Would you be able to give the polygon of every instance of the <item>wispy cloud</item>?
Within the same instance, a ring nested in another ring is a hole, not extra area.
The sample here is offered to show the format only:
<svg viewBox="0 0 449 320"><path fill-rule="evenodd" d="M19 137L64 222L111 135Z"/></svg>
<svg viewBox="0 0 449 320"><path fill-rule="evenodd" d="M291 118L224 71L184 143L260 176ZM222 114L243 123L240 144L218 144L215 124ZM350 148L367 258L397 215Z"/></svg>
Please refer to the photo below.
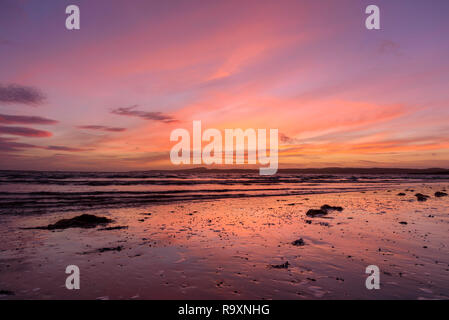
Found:
<svg viewBox="0 0 449 320"><path fill-rule="evenodd" d="M114 127L110 127L98 125L86 125L82 126L78 126L78 128L82 129L93 130L111 132L122 132L127 130L126 128Z"/></svg>
<svg viewBox="0 0 449 320"><path fill-rule="evenodd" d="M58 121L41 117L35 116L26 116L10 115L0 114L0 123L5 124L32 124L49 125L58 123Z"/></svg>
<svg viewBox="0 0 449 320"><path fill-rule="evenodd" d="M14 152L24 150L22 149L36 148L36 146L30 144L22 143L14 141L16 139L10 138L8 138L0 137L0 151L5 152Z"/></svg>
<svg viewBox="0 0 449 320"><path fill-rule="evenodd" d="M63 146L40 146L32 144L17 142L16 138L12 138L0 137L0 151L5 152L17 152L22 151L26 149L40 149L53 151L68 152L82 152L91 151L91 149L79 148Z"/></svg>
<svg viewBox="0 0 449 320"><path fill-rule="evenodd" d="M52 136L52 133L47 131L39 130L30 128L22 127L4 126L0 126L0 134L14 135L18 136L29 137L41 138L42 137L48 137Z"/></svg>
<svg viewBox="0 0 449 320"><path fill-rule="evenodd" d="M138 117L147 120L160 121L158 122L171 123L179 121L177 120L171 116L161 112L149 112L137 110L135 109L139 106L136 105L135 106L127 107L123 107L115 109L114 109L110 112L113 114L124 116Z"/></svg>
<svg viewBox="0 0 449 320"><path fill-rule="evenodd" d="M62 146L49 146L47 147L43 147L44 149L58 151L76 152L81 152L88 151L91 149L77 148Z"/></svg>
<svg viewBox="0 0 449 320"><path fill-rule="evenodd" d="M43 103L45 101L45 97L42 92L37 89L33 87L17 85L18 84L12 84L8 85L0 85L0 103L13 104L38 105Z"/></svg>

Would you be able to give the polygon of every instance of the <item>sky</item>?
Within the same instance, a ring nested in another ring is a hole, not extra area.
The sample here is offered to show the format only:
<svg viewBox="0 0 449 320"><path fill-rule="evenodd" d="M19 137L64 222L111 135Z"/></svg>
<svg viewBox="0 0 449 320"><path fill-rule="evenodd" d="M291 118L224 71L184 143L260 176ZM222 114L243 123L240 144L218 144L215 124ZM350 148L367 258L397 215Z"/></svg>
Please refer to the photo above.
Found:
<svg viewBox="0 0 449 320"><path fill-rule="evenodd" d="M177 128L192 129L192 120L202 120L203 129L212 128L277 128L280 134L279 167L307 168L316 167L400 167L408 168L449 167L449 25L447 0L395 0L237 1L69 0L0 0L0 169L35 170L127 170L176 169L170 162L169 153L174 144L169 139L171 131ZM65 7L71 4L79 5L81 13L81 29L69 31L65 27ZM365 8L371 4L379 5L381 30L365 29Z"/></svg>

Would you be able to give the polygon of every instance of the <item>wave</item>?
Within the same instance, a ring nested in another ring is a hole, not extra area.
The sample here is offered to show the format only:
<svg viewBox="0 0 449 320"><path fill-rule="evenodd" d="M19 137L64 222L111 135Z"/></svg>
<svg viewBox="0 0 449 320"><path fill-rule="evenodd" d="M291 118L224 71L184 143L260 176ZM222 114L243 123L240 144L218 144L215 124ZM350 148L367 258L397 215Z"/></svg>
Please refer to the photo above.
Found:
<svg viewBox="0 0 449 320"><path fill-rule="evenodd" d="M275 176L263 177L254 172L225 172L221 171L181 172L170 172L164 171L113 173L91 172L48 172L0 171L0 214L22 214L107 208L140 206L156 203L168 203L178 201L200 201L233 198L304 195L309 194L360 191L406 184L449 181L449 176L444 174L412 174L408 173L398 174L314 174L280 173Z"/></svg>

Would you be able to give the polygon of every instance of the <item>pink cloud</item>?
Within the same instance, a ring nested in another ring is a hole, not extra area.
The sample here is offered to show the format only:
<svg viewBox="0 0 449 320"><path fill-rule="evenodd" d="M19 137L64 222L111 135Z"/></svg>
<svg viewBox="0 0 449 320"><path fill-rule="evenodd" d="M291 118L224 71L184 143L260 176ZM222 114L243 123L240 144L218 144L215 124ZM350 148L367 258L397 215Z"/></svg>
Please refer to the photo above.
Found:
<svg viewBox="0 0 449 320"><path fill-rule="evenodd" d="M58 121L46 118L35 116L28 116L10 115L0 114L0 123L5 124L36 124L47 125L56 124L59 122Z"/></svg>
<svg viewBox="0 0 449 320"><path fill-rule="evenodd" d="M0 84L0 102L7 104L18 104L33 105L33 106L42 104L45 100L45 96L37 89L33 87L19 85L15 84L3 85Z"/></svg>
<svg viewBox="0 0 449 320"><path fill-rule="evenodd" d="M110 132L121 132L126 131L126 128L112 127L97 125L85 125L83 126L77 126L77 128L89 130L103 131Z"/></svg>
<svg viewBox="0 0 449 320"><path fill-rule="evenodd" d="M23 127L1 126L0 127L0 134L13 135L27 137L40 138L47 137L51 137L53 133L46 131Z"/></svg>

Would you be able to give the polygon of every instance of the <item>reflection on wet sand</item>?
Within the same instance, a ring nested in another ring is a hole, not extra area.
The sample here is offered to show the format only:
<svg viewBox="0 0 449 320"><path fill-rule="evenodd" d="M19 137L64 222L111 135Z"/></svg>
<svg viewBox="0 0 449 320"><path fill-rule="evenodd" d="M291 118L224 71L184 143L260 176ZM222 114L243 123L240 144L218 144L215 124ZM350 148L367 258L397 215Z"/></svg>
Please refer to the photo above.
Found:
<svg viewBox="0 0 449 320"><path fill-rule="evenodd" d="M62 219L72 218L80 214L74 212L24 216L3 215L1 226L0 289L14 294L0 294L1 299L21 298L44 299L54 298L123 299L334 299L359 298L363 299L400 298L447 299L449 295L449 262L447 234L449 227L449 198L435 196L435 192L445 192L445 184L429 183L410 186L399 186L359 192L354 192L195 201L153 205L144 207L89 211L90 214L113 219L113 223L95 228L72 228L57 230L32 230L23 228L51 225ZM65 267L72 264L79 266L81 273L81 290L70 291L65 288ZM380 290L367 290L365 286L365 268L369 265L378 265L381 271ZM418 201L415 193L430 195L426 201ZM311 210L324 210L325 214L306 215Z"/></svg>

